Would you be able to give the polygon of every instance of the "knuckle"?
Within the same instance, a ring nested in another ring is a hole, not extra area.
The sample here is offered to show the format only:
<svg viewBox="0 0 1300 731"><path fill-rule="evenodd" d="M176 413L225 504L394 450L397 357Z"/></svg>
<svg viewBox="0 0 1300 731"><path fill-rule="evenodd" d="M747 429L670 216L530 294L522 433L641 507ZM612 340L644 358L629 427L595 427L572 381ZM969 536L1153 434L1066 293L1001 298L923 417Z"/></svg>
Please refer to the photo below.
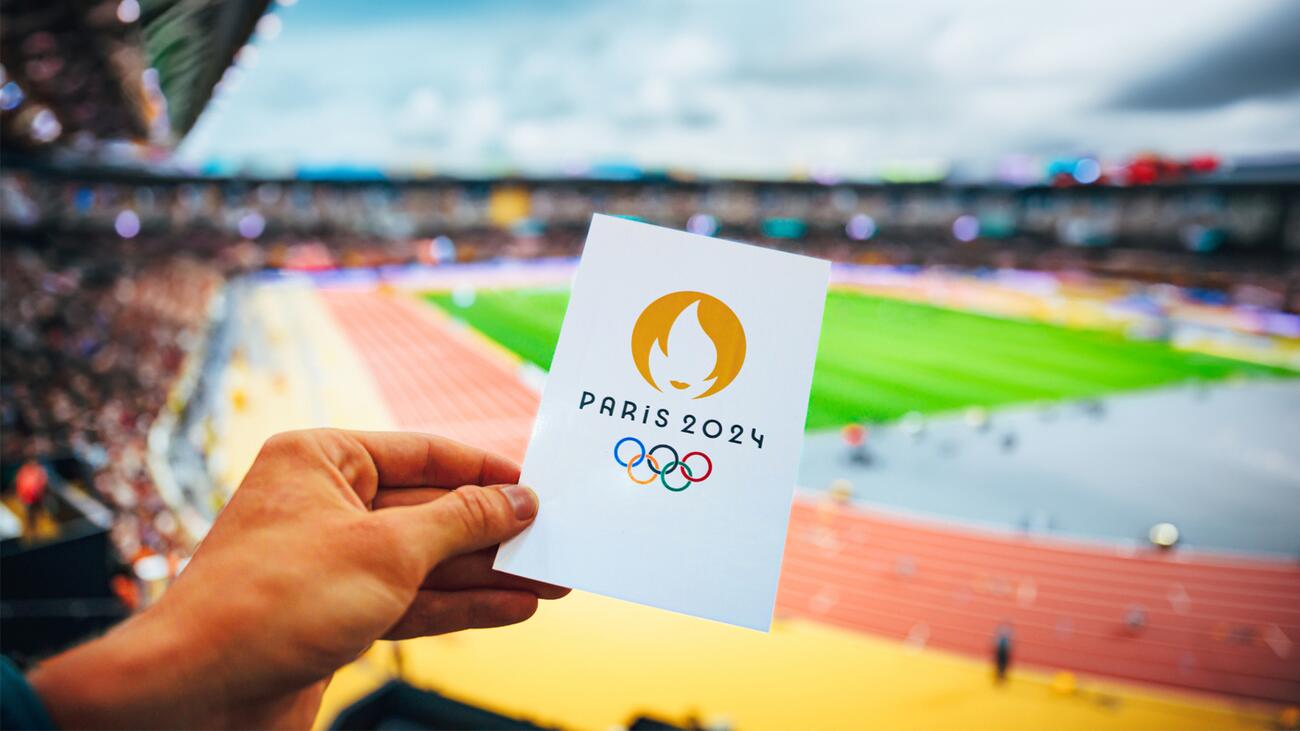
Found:
<svg viewBox="0 0 1300 731"><path fill-rule="evenodd" d="M267 456L277 456L283 454L291 449L297 442L300 435L296 432L281 432L271 436L265 441L261 450L261 454Z"/></svg>
<svg viewBox="0 0 1300 731"><path fill-rule="evenodd" d="M349 483L355 486L365 495L369 496L377 486L379 475L377 466L367 450L356 438L344 432L336 430L329 430L329 434L324 437L330 440L336 465Z"/></svg>
<svg viewBox="0 0 1300 731"><path fill-rule="evenodd" d="M307 429L309 430L294 430L276 433L265 441L261 451L264 455L277 457L290 456L300 456L316 439L320 430Z"/></svg>
<svg viewBox="0 0 1300 731"><path fill-rule="evenodd" d="M457 489L449 496L453 501L452 506L454 513L465 529L471 534L485 532L491 529L497 521L499 510L488 490L480 486L468 485Z"/></svg>
<svg viewBox="0 0 1300 731"><path fill-rule="evenodd" d="M277 433L266 440L259 454L259 460L302 465L319 465L329 463L336 467L347 481L367 496L372 492L378 481L378 470L368 452L360 442L346 431L330 428L314 428Z"/></svg>

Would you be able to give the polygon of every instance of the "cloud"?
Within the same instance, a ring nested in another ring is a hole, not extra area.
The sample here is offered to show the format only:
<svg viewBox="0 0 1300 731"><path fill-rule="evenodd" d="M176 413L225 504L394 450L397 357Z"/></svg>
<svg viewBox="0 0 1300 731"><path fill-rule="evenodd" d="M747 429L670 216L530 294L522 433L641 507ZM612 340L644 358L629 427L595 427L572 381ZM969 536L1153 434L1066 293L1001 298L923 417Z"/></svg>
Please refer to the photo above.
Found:
<svg viewBox="0 0 1300 731"><path fill-rule="evenodd" d="M1300 3L1284 2L1271 12L1264 15L1244 31L1227 38L1213 39L1204 52L1178 62L1122 90L1113 102L1117 108L1147 110L1188 110L1211 109L1247 99L1279 95L1300 90Z"/></svg>
<svg viewBox="0 0 1300 731"><path fill-rule="evenodd" d="M990 170L1006 153L1122 155L1149 148L1176 154L1300 148L1300 100L1285 91L1298 62L1264 73L1259 65L1284 56L1280 16L1300 7L1285 0L1145 0L1095 0L1077 5L1008 0L956 4L937 0L787 3L662 1L531 3L508 0L469 4L398 2L359 7L343 0L313 0L285 9L281 38L262 47L258 67L204 116L178 154L186 161L222 160L237 165L370 164L399 171L417 168L482 175L509 170L548 175L603 161L631 162L650 168L686 168L707 174L786 175L796 169L829 168L851 176L868 176L892 159L941 157L972 170ZM1170 80L1208 78L1216 90L1198 102L1114 101L1144 84L1177 87Z"/></svg>
<svg viewBox="0 0 1300 731"><path fill-rule="evenodd" d="M411 92L397 113L394 122L394 130L400 139L407 141L428 144L441 144L447 137L450 128L447 109L437 91L429 87L418 87Z"/></svg>

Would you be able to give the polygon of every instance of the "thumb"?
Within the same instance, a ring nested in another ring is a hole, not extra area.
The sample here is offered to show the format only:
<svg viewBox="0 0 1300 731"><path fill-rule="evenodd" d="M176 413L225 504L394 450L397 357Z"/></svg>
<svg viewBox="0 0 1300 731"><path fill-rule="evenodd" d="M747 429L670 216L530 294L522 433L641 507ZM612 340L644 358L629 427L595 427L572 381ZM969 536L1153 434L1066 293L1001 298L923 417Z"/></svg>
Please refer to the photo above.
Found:
<svg viewBox="0 0 1300 731"><path fill-rule="evenodd" d="M411 546L420 546L423 550L427 571L448 558L498 544L515 536L531 524L538 511L538 497L532 489L519 485L490 486L465 485L431 502L418 505L385 509L380 513L389 513L399 531L406 534Z"/></svg>

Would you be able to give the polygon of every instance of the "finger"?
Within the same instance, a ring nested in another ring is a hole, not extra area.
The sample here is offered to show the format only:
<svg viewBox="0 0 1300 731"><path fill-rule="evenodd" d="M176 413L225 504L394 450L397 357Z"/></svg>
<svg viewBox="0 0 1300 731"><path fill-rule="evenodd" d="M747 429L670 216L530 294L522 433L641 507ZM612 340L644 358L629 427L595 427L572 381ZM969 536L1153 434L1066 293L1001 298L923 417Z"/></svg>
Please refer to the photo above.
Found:
<svg viewBox="0 0 1300 731"><path fill-rule="evenodd" d="M495 549L485 549L449 559L439 564L426 578L422 585L423 589L449 591L483 588L518 590L533 593L541 599L559 599L570 593L570 589L496 571L491 568L496 554Z"/></svg>
<svg viewBox="0 0 1300 731"><path fill-rule="evenodd" d="M382 488L426 486L452 488L468 484L483 485L516 483L519 478L519 466L505 457L438 436L412 432L380 432L346 431L346 435L357 441L370 455L378 472L378 486Z"/></svg>
<svg viewBox="0 0 1300 731"><path fill-rule="evenodd" d="M452 490L444 488L418 487L407 487L409 488L382 489L376 495L372 503L372 509L380 509L423 504L447 495Z"/></svg>
<svg viewBox="0 0 1300 731"><path fill-rule="evenodd" d="M537 496L530 488L517 485L485 487L474 485L465 485L438 499L428 503L391 508L371 513L371 519L387 523L398 541L413 553L407 554L421 561L421 576L426 575L439 563L448 558L496 545L520 533L533 521L538 509Z"/></svg>
<svg viewBox="0 0 1300 731"><path fill-rule="evenodd" d="M491 589L460 591L420 591L403 616L385 635L383 639L398 640L445 633L467 629L496 627L519 623L529 618L537 611L538 599L531 592Z"/></svg>

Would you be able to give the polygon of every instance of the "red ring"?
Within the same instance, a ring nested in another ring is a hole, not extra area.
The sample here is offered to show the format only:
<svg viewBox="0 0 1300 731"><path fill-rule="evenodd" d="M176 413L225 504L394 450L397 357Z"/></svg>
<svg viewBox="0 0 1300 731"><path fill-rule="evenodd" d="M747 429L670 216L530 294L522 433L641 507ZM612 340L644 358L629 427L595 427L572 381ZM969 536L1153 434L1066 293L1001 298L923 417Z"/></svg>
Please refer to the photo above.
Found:
<svg viewBox="0 0 1300 731"><path fill-rule="evenodd" d="M707 470L700 477L696 478L691 477L688 472L683 474L684 478L691 482L701 482L708 478L711 474L713 467L711 460L707 455L702 452L697 451L686 454L682 459L683 466L691 456L697 455L705 459L708 466Z"/></svg>

